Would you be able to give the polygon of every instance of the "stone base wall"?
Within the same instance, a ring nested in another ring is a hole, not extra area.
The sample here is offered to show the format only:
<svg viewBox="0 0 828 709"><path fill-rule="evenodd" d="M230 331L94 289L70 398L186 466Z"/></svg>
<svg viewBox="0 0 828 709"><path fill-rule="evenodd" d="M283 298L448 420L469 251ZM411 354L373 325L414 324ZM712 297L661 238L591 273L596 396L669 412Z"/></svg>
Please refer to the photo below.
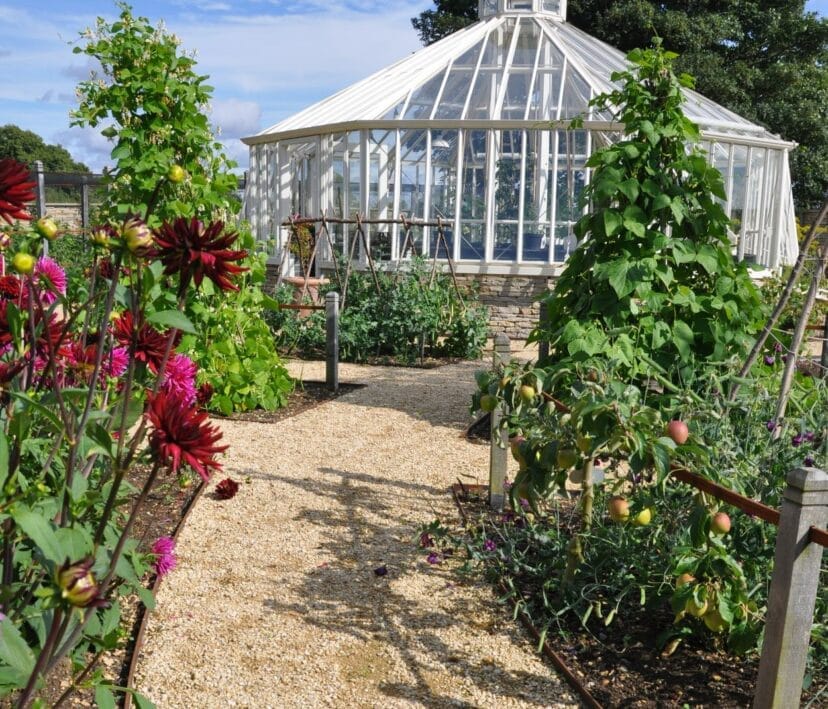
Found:
<svg viewBox="0 0 828 709"><path fill-rule="evenodd" d="M490 314L489 336L493 336L503 331L513 340L525 340L531 330L536 326L539 316L539 306L537 299L544 293L552 288L554 278L547 276L519 276L476 274L457 276L460 287L476 287L481 302L489 308ZM278 264L268 264L265 286L266 293L273 293L278 276Z"/></svg>
<svg viewBox="0 0 828 709"><path fill-rule="evenodd" d="M537 324L539 317L538 297L550 289L554 279L548 276L518 276L477 274L458 276L458 282L462 285L476 284L481 302L490 309L490 323L489 332L490 336L503 332L513 340L525 340L529 333Z"/></svg>

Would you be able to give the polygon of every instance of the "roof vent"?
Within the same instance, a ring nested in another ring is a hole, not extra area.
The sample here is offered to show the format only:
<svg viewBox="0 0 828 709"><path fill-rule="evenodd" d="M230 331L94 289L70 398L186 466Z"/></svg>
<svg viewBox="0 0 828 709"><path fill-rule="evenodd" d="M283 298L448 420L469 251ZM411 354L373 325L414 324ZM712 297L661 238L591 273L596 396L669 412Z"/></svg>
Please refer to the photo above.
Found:
<svg viewBox="0 0 828 709"><path fill-rule="evenodd" d="M567 0L479 0L479 19L483 19L502 14L516 15L527 14L540 14L550 16L561 21L566 21L566 8Z"/></svg>

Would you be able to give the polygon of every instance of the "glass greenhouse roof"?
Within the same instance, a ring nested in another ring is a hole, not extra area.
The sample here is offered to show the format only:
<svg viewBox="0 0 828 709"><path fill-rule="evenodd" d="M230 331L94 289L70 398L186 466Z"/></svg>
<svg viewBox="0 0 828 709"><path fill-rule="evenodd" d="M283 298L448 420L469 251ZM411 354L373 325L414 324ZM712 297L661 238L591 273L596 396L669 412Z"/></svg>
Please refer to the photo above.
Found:
<svg viewBox="0 0 828 709"><path fill-rule="evenodd" d="M450 124L476 125L500 123L504 126L566 120L581 116L591 124L611 124L612 116L590 114L589 99L614 88L609 76L628 67L624 54L563 21L562 0L482 0L480 21L408 57L244 141L251 144L316 134L324 127L351 128L366 124L391 128L416 125L427 121L429 125ZM686 114L706 132L744 138L753 142L786 145L778 137L695 92L687 91Z"/></svg>

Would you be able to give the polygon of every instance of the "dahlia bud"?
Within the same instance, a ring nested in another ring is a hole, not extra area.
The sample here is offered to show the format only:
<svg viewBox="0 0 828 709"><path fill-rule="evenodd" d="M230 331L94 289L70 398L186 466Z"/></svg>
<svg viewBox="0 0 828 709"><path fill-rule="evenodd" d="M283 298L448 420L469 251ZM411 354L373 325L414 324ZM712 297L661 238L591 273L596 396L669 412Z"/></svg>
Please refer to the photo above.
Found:
<svg viewBox="0 0 828 709"><path fill-rule="evenodd" d="M4 251L10 247L12 242L10 234L4 231L0 232L0 252Z"/></svg>
<svg viewBox="0 0 828 709"><path fill-rule="evenodd" d="M136 217L127 220L124 225L122 233L128 249L133 253L149 247L152 243L152 234L150 229L143 221Z"/></svg>
<svg viewBox="0 0 828 709"><path fill-rule="evenodd" d="M57 584L61 591L61 597L71 605L80 608L94 605L98 606L106 604L99 596L99 589L94 576L90 570L94 562L91 558L72 564L68 562L58 569L56 580Z"/></svg>
<svg viewBox="0 0 828 709"><path fill-rule="evenodd" d="M104 226L100 227L97 227L92 230L90 234L90 239L94 244L102 247L106 247L110 246L112 236L113 236L111 228Z"/></svg>

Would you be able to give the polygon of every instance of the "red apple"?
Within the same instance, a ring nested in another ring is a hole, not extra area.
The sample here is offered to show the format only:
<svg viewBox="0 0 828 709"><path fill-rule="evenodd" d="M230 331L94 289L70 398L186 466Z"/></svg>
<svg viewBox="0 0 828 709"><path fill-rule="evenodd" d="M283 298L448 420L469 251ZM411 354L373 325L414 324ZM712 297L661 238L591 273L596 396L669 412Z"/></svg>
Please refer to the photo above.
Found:
<svg viewBox="0 0 828 709"><path fill-rule="evenodd" d="M671 420L667 426L667 435L678 445L683 445L688 440L689 434L689 430L685 422L678 420Z"/></svg>
<svg viewBox="0 0 828 709"><path fill-rule="evenodd" d="M710 528L713 533L717 535L723 535L728 533L731 528L731 521L729 516L723 512L718 512L712 517Z"/></svg>
<svg viewBox="0 0 828 709"><path fill-rule="evenodd" d="M626 522L629 517L629 505L626 499L620 496L616 496L611 498L608 504L608 512L611 519L615 522Z"/></svg>

